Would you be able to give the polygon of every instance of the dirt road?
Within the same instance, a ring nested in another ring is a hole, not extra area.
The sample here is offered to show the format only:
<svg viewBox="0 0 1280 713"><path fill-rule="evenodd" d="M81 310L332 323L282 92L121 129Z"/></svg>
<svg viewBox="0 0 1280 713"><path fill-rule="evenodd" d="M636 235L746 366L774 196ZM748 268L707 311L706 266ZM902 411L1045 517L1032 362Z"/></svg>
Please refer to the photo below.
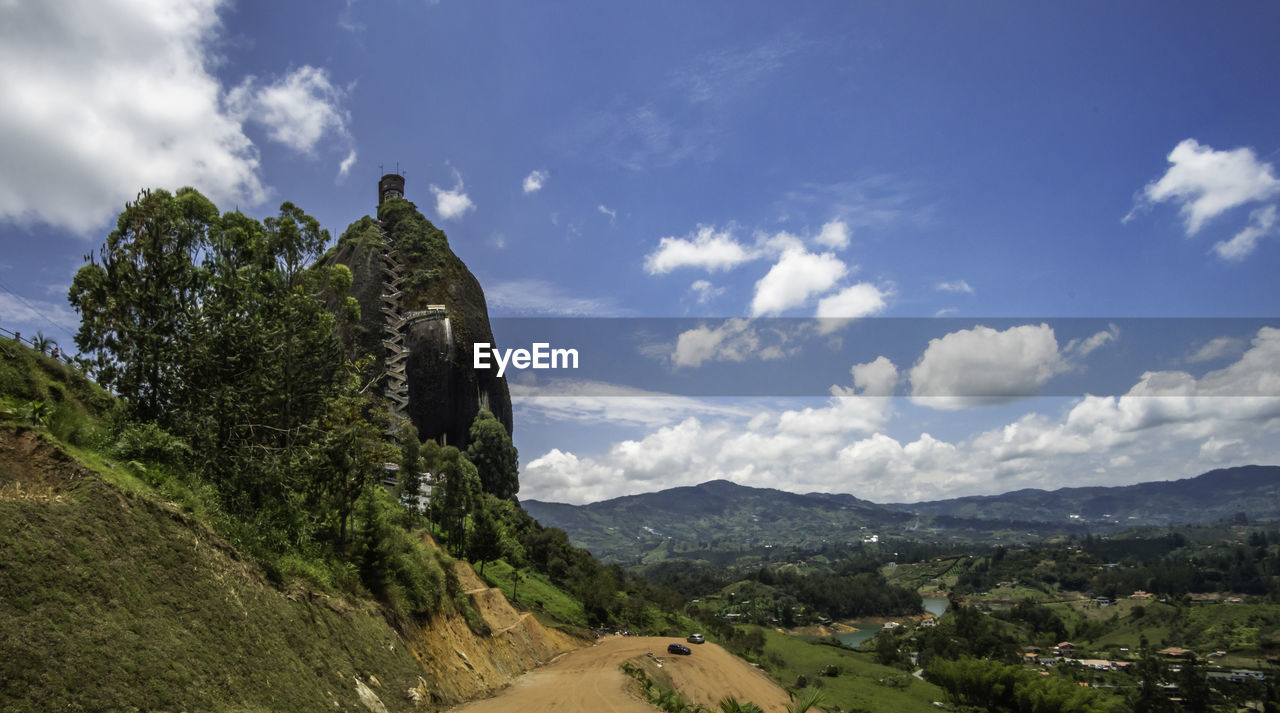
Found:
<svg viewBox="0 0 1280 713"><path fill-rule="evenodd" d="M714 644L690 645L693 652L689 657L666 654L667 645L678 639L659 637L612 637L602 638L596 645L565 654L551 663L524 676L494 698L469 703L453 709L449 713L653 713L656 709L638 697L632 680L620 670L621 663L653 652L662 662L661 674L669 676L674 687L690 700L714 709L723 695L734 695L741 701L753 701L769 712L782 711L789 699L787 694L763 673Z"/></svg>

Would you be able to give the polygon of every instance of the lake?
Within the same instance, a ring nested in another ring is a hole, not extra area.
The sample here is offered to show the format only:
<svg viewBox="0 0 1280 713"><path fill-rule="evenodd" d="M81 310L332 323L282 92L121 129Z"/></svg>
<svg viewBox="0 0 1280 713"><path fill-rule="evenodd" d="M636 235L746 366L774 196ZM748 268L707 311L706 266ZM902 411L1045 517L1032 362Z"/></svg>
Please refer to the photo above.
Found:
<svg viewBox="0 0 1280 713"><path fill-rule="evenodd" d="M883 623L875 621L855 621L850 624L858 629L856 631L837 634L833 636L844 645L853 648L857 648L865 641L875 636L883 628ZM949 605L949 600L944 597L924 597L922 602L925 611L939 617L946 611Z"/></svg>

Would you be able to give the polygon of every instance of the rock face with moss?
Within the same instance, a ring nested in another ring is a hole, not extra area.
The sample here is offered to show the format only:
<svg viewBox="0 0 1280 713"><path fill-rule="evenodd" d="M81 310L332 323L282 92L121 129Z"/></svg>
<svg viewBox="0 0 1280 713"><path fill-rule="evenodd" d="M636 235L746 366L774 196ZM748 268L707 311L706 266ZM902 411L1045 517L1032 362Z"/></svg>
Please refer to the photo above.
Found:
<svg viewBox="0 0 1280 713"><path fill-rule="evenodd" d="M345 264L354 274L350 293L361 306L361 321L346 338L358 353L375 356L380 372L388 369L389 348L383 343L386 336L388 287L385 256L390 248L400 266L396 309L406 315L430 311L431 319L408 320L403 329L403 346L409 351L403 370L408 383L408 402L404 411L423 439L434 438L459 447L467 446L469 427L480 409L489 409L510 433L512 426L511 400L505 379L496 375L496 367L479 371L472 367L472 345L478 342L494 343L483 291L478 281L450 248L445 234L425 218L409 200L392 197L380 205L378 219L366 216L352 224L321 262Z"/></svg>

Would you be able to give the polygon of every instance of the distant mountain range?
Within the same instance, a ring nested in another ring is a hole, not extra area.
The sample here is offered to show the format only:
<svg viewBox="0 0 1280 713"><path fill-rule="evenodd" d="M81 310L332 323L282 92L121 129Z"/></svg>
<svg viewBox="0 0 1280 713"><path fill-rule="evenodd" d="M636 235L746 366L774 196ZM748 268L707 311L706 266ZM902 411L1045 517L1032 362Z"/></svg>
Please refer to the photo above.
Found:
<svg viewBox="0 0 1280 713"><path fill-rule="evenodd" d="M878 504L846 494L796 493L744 486L723 480L623 497L580 506L531 500L521 503L538 522L565 530L573 542L608 560L634 563L663 548L748 549L765 545L804 546L862 541L878 535L906 535L927 539L1001 539L1013 532L1019 537L1168 525L1211 523L1243 514L1250 520L1280 520L1280 466L1251 465L1211 471L1192 478L1124 486L1064 488L1052 491L1028 489L991 496L977 496L907 504Z"/></svg>

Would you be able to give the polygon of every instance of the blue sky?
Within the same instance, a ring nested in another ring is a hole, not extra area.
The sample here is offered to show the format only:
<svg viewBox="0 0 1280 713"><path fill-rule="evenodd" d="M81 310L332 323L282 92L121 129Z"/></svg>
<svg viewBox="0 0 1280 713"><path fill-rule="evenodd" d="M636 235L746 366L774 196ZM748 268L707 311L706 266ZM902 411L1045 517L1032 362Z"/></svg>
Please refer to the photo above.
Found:
<svg viewBox="0 0 1280 713"><path fill-rule="evenodd" d="M822 348L836 356L805 374L818 384L778 398L691 395L612 366L544 398L545 384L520 381L515 434L524 467L522 495L577 502L720 477L796 490L832 490L889 500L1189 476L1220 465L1277 461L1280 407L1277 267L1280 263L1280 98L1273 90L1280 8L1271 3L1058 3L681 3L281 2L68 0L0 6L0 326L71 342L65 291L84 254L100 244L119 208L141 188L194 185L222 206L265 216L286 199L317 216L334 235L374 207L379 166L405 170L408 196L438 225L483 284L495 317L682 318L670 336L638 340L634 357L678 380L711 381L734 369L744 381L773 383ZM907 319L880 348L843 355L859 324L758 322L732 318ZM1252 322L1124 323L1146 317L1258 318ZM1087 331L1054 319L1092 317Z"/></svg>

